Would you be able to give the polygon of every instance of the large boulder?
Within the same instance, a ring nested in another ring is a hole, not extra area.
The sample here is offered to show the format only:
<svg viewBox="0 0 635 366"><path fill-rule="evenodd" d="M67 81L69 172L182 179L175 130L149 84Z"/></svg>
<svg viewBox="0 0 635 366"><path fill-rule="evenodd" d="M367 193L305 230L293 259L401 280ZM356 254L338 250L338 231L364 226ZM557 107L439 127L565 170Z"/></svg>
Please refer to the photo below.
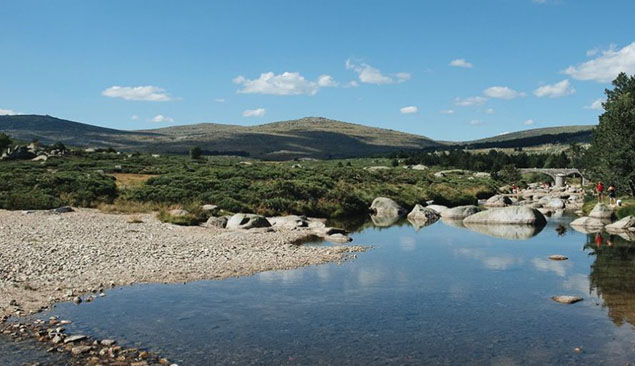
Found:
<svg viewBox="0 0 635 366"><path fill-rule="evenodd" d="M463 219L467 217L475 214L481 211L479 207L472 205L465 206L459 206L452 208L450 208L442 212L441 215L443 218L452 219Z"/></svg>
<svg viewBox="0 0 635 366"><path fill-rule="evenodd" d="M400 217L406 215L407 211L393 200L388 198L382 197L377 197L372 203L370 209L373 213L373 215L380 217Z"/></svg>
<svg viewBox="0 0 635 366"><path fill-rule="evenodd" d="M613 209L609 206L603 203L598 203L589 214L589 217L599 219L611 219L613 216Z"/></svg>
<svg viewBox="0 0 635 366"><path fill-rule="evenodd" d="M469 224L484 224L507 225L528 225L543 226L547 223L545 217L539 210L524 206L511 206L509 207L493 209L480 212L465 218L463 223L467 226Z"/></svg>
<svg viewBox="0 0 635 366"><path fill-rule="evenodd" d="M512 200L508 197L503 195L496 195L491 197L486 201L484 205L487 207L505 207L513 204Z"/></svg>
<svg viewBox="0 0 635 366"><path fill-rule="evenodd" d="M607 231L616 232L623 232L627 231L632 230L635 228L635 216L626 216L620 220L606 226L605 228Z"/></svg>
<svg viewBox="0 0 635 366"><path fill-rule="evenodd" d="M224 216L220 217L210 217L207 221L205 225L205 226L209 227L224 228L227 226L228 218Z"/></svg>
<svg viewBox="0 0 635 366"><path fill-rule="evenodd" d="M169 211L170 216L177 217L182 217L186 216L190 214L187 210L181 209L174 209Z"/></svg>
<svg viewBox="0 0 635 366"><path fill-rule="evenodd" d="M287 229L292 229L304 227L308 227L309 223L305 217L294 215L288 215L290 216L269 217L268 220L272 226Z"/></svg>
<svg viewBox="0 0 635 366"><path fill-rule="evenodd" d="M246 214L241 213L233 215L227 222L226 228L232 230L243 229L247 229L267 227L271 227L270 222L264 217L259 215L253 214Z"/></svg>
<svg viewBox="0 0 635 366"><path fill-rule="evenodd" d="M543 204L543 207L553 209L564 209L566 205L564 200L560 198L552 198L541 204Z"/></svg>
<svg viewBox="0 0 635 366"><path fill-rule="evenodd" d="M422 226L426 225L431 224L439 220L440 214L435 210L417 204L413 209L408 215L407 217L409 221L417 224L417 226Z"/></svg>
<svg viewBox="0 0 635 366"><path fill-rule="evenodd" d="M582 232L586 233L590 233L597 232L602 230L606 224L606 222L600 219L589 217L580 217L569 224L575 229ZM579 229L584 229L582 230L578 230Z"/></svg>
<svg viewBox="0 0 635 366"><path fill-rule="evenodd" d="M429 205L425 206L426 208L431 209L435 211L440 215L446 210L449 208L447 206L432 204Z"/></svg>

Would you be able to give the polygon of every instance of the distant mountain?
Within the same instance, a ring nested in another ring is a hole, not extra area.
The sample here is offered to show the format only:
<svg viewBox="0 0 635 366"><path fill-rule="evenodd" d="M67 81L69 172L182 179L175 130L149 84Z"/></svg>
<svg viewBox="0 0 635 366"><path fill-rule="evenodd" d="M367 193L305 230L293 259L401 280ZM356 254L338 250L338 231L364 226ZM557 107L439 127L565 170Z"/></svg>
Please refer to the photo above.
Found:
<svg viewBox="0 0 635 366"><path fill-rule="evenodd" d="M390 130L331 120L318 117L312 117L248 127L208 123L173 127L142 131L124 131L98 127L90 125L58 119L50 116L28 115L16 115L12 116L0 116L0 130L22 140L31 140L36 138L45 144L60 141L68 145L82 147L112 147L119 150L170 153L186 153L192 146L198 146L209 154L222 154L245 155L260 158L278 160L307 157L316 158L337 158L369 156L400 150L408 150L438 147L443 145L426 137Z"/></svg>
<svg viewBox="0 0 635 366"><path fill-rule="evenodd" d="M573 126L567 126L543 128L533 129L515 132L507 133L487 138L457 143L459 145L471 148L492 148L496 147L503 148L507 148L537 146L547 144L558 144L583 143L591 141L593 133L594 125L575 125Z"/></svg>
<svg viewBox="0 0 635 366"><path fill-rule="evenodd" d="M567 144L573 142L587 142L591 139L593 126L571 126L536 129L505 134L484 139L464 142L441 142L422 136L386 129L377 128L318 117L312 117L253 126L243 126L206 123L137 131L126 131L106 128L39 115L0 116L0 131L21 140L30 141L36 138L47 145L59 141L69 146L105 148L112 147L118 150L186 154L192 146L199 146L206 154L229 155L240 155L273 160L284 160L296 158L339 158L372 156L401 150L442 149L461 147L479 148L536 146L546 144Z"/></svg>

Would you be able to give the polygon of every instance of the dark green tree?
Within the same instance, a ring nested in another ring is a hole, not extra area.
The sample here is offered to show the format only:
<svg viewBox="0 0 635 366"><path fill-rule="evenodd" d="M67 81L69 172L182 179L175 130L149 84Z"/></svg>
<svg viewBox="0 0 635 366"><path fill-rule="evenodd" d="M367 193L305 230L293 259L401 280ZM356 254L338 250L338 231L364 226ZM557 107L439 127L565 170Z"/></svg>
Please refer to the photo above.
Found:
<svg viewBox="0 0 635 366"><path fill-rule="evenodd" d="M509 164L504 166L503 167L498 174L498 178L502 181L509 184L518 184L522 178L520 171L513 165Z"/></svg>
<svg viewBox="0 0 635 366"><path fill-rule="evenodd" d="M191 159L200 159L202 154L201 148L197 146L196 146L192 148L189 153Z"/></svg>
<svg viewBox="0 0 635 366"><path fill-rule="evenodd" d="M592 165L589 170L594 178L605 181L609 184L616 184L618 192L628 192L635 197L635 76L628 76L624 73L620 73L612 83L614 88L605 90L607 99L603 106L605 111L599 118L599 124L595 129L593 142L588 152L591 156L588 160Z"/></svg>
<svg viewBox="0 0 635 366"><path fill-rule="evenodd" d="M397 167L399 164L399 163L397 159L393 159L391 162L391 164L393 167Z"/></svg>
<svg viewBox="0 0 635 366"><path fill-rule="evenodd" d="M12 144L12 141L8 135L4 133L0 133L0 151L4 150Z"/></svg>
<svg viewBox="0 0 635 366"><path fill-rule="evenodd" d="M55 142L52 146L51 144L51 149L56 150L62 151L66 151L67 149L65 145L61 142Z"/></svg>

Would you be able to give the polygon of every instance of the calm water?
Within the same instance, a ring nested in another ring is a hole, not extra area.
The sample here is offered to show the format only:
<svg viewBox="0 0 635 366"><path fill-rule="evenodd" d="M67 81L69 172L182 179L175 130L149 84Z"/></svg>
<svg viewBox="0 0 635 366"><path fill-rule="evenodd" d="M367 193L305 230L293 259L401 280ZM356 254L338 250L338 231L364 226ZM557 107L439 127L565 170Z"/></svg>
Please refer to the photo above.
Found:
<svg viewBox="0 0 635 366"><path fill-rule="evenodd" d="M535 236L524 240L502 239L442 222L416 230L407 224L384 228L367 227L354 235L355 243L373 245L374 249L342 264L329 264L293 270L261 273L250 277L169 285L138 285L115 289L90 304L61 304L42 318L54 315L73 320L70 331L86 333L99 338L115 338L126 345L150 348L182 366L227 364L354 365L416 364L437 365L623 365L635 360L635 244L618 237L587 235L569 229L562 236L556 230L559 223L568 226L569 218L554 219ZM570 306L553 302L549 297L564 294L582 296L584 301ZM552 253L569 256L569 261L556 262L546 259ZM582 347L582 353L574 353L574 347Z"/></svg>

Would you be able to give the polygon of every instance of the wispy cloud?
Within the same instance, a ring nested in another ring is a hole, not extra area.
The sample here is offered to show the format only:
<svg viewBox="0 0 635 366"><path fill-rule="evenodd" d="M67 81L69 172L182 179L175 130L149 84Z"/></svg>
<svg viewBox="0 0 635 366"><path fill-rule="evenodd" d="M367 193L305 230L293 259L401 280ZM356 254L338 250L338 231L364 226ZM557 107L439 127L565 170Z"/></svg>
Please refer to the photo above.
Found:
<svg viewBox="0 0 635 366"><path fill-rule="evenodd" d="M400 113L405 114L413 114L418 112L418 107L414 106L408 106L400 108Z"/></svg>
<svg viewBox="0 0 635 366"><path fill-rule="evenodd" d="M462 58L460 58L458 59L452 60L449 64L449 65L454 67L469 68L469 69L473 68L473 64L469 62Z"/></svg>
<svg viewBox="0 0 635 366"><path fill-rule="evenodd" d="M495 114L495 110L493 108L489 108L487 109L486 109L485 113L488 114Z"/></svg>
<svg viewBox="0 0 635 366"><path fill-rule="evenodd" d="M446 110L441 110L440 113L442 114L446 114L448 115L453 114L456 112L452 109L444 109Z"/></svg>
<svg viewBox="0 0 635 366"><path fill-rule="evenodd" d="M213 101L217 103L224 103L227 101L223 98L215 98Z"/></svg>
<svg viewBox="0 0 635 366"><path fill-rule="evenodd" d="M517 91L506 86L493 86L484 90L483 93L486 96L492 98L505 99L510 100L508 99L512 99L526 95L523 93Z"/></svg>
<svg viewBox="0 0 635 366"><path fill-rule="evenodd" d="M475 126L482 125L484 122L480 120L478 120L474 119L476 120L471 120L467 123L470 125Z"/></svg>
<svg viewBox="0 0 635 366"><path fill-rule="evenodd" d="M137 120L139 119L138 115L134 114L129 118L132 120Z"/></svg>
<svg viewBox="0 0 635 366"><path fill-rule="evenodd" d="M0 108L0 115L17 115L22 114L10 109L4 109Z"/></svg>
<svg viewBox="0 0 635 366"><path fill-rule="evenodd" d="M523 124L527 126L530 126L535 124L535 121L532 119L528 119L524 121Z"/></svg>
<svg viewBox="0 0 635 366"><path fill-rule="evenodd" d="M569 80L566 79L554 84L546 85L540 87L535 90L534 93L537 97L543 97L556 98L570 95L575 93L575 89L571 86Z"/></svg>
<svg viewBox="0 0 635 366"><path fill-rule="evenodd" d="M603 108L603 104L605 101L604 99L600 98L594 101L589 105L585 106L584 109L598 110L602 110Z"/></svg>
<svg viewBox="0 0 635 366"><path fill-rule="evenodd" d="M483 104L487 101L487 98L479 96L473 96L475 97L459 98L455 98L454 103L455 105L463 107L484 105Z"/></svg>
<svg viewBox="0 0 635 366"><path fill-rule="evenodd" d="M125 100L140 101L164 102L172 100L169 94L162 88L149 85L151 86L136 86L132 87L126 86L112 86L101 92L103 96L114 98L120 98Z"/></svg>
<svg viewBox="0 0 635 366"><path fill-rule="evenodd" d="M246 110L242 113L243 117L261 117L265 115L266 111L266 109L262 108L258 108L256 109Z"/></svg>
<svg viewBox="0 0 635 366"><path fill-rule="evenodd" d="M174 119L170 117L160 114L158 114L151 119L152 122L160 123L169 122L174 122Z"/></svg>
<svg viewBox="0 0 635 366"><path fill-rule="evenodd" d="M598 82L610 82L621 72L629 74L635 74L635 41L621 49L617 50L615 46L611 46L608 50L602 51L600 56L576 66L570 66L563 72L577 80L590 80Z"/></svg>
<svg viewBox="0 0 635 366"><path fill-rule="evenodd" d="M256 79L248 79L242 75L233 79L233 82L242 86L238 91L239 93L252 94L287 95L315 95L321 87L331 87L337 85L331 76L327 75L321 75L317 81L310 81L297 72L286 72L277 75L272 72L263 73Z"/></svg>
<svg viewBox="0 0 635 366"><path fill-rule="evenodd" d="M363 83L379 85L399 83L407 81L411 78L411 73L401 72L388 75L383 74L380 70L364 62L354 60L349 58L345 63L346 69L352 70L359 75L358 76L359 81Z"/></svg>

